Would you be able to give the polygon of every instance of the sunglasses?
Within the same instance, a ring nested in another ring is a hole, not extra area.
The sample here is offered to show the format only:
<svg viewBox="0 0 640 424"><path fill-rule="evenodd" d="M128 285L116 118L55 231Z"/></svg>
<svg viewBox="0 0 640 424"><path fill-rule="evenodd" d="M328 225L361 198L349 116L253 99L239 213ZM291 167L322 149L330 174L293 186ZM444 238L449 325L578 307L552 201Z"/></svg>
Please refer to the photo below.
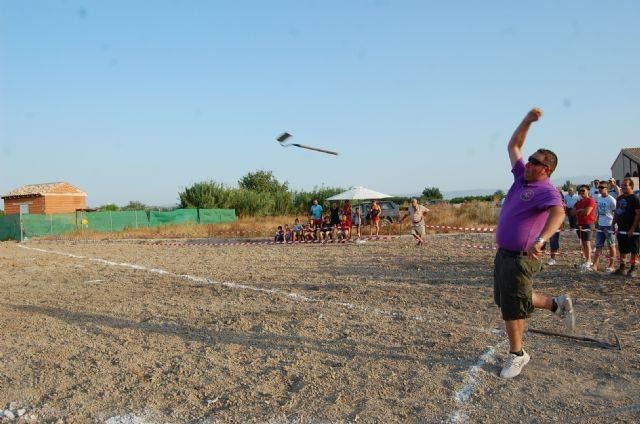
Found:
<svg viewBox="0 0 640 424"><path fill-rule="evenodd" d="M550 168L546 164L540 161L534 157L532 156L531 156L528 158L528 162L533 165L542 166L548 168Z"/></svg>
<svg viewBox="0 0 640 424"><path fill-rule="evenodd" d="M587 192L587 190L583 189L582 189L578 191L582 193L583 192Z"/></svg>
<svg viewBox="0 0 640 424"><path fill-rule="evenodd" d="M598 189L604 189L608 187L603 186L599 186Z"/></svg>

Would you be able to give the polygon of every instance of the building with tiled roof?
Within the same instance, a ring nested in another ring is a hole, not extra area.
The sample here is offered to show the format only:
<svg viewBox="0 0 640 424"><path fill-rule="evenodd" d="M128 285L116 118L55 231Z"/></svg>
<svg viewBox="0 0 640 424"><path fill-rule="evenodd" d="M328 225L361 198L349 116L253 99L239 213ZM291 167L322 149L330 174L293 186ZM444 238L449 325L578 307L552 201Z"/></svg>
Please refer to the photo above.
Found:
<svg viewBox="0 0 640 424"><path fill-rule="evenodd" d="M22 206L23 213L42 214L48 214L71 213L79 209L86 209L86 200L87 194L78 188L66 182L56 182L52 183L47 183L26 185L11 191L3 195L5 215L18 214Z"/></svg>

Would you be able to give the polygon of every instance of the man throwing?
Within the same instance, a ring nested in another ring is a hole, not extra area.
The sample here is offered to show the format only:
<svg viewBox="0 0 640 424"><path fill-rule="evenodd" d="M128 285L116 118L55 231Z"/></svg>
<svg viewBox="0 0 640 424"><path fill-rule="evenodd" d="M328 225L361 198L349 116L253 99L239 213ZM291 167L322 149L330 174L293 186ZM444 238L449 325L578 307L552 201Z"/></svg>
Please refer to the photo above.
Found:
<svg viewBox="0 0 640 424"><path fill-rule="evenodd" d="M536 308L549 310L565 320L568 327L572 330L574 323L574 318L572 301L568 295L557 296L552 298L532 292L532 278L541 268L540 256L542 246L560 227L565 217L562 200L558 191L549 181L550 176L557 166L557 156L549 150L539 149L530 156L526 165L522 158L522 148L530 125L542 116L542 111L534 107L525 117L516 129L508 144L508 152L515 181L508 191L499 221L496 237L499 249L494 260L494 301L500 307L510 345L510 351L500 375L504 378L512 378L520 374L521 370L529 361L530 357L523 349L522 341L525 325L525 321Z"/></svg>

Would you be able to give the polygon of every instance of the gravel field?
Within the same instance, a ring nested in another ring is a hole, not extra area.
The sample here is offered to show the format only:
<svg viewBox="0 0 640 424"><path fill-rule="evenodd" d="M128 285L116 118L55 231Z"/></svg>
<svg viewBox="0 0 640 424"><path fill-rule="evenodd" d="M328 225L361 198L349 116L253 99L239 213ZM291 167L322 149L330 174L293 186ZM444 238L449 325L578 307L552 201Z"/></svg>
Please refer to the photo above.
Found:
<svg viewBox="0 0 640 424"><path fill-rule="evenodd" d="M519 377L508 382L497 377L507 349L499 311L492 303L492 251L466 248L465 244L493 246L493 234L430 235L427 247L416 247L409 237L342 245L284 245L208 246L201 243L32 241L22 244L0 242L0 411L0 422L145 424L160 423L258 422L263 423L387 422L640 422L640 280L614 277L603 273L579 273L574 267L576 256L563 256L556 267L544 267L533 287L546 294L570 293L575 299L577 335L611 341L616 332L623 350L607 349L588 342L528 333L524 344L532 359ZM531 328L564 333L563 323L546 311L538 311L528 323ZM575 251L578 245L568 236L570 250Z"/></svg>

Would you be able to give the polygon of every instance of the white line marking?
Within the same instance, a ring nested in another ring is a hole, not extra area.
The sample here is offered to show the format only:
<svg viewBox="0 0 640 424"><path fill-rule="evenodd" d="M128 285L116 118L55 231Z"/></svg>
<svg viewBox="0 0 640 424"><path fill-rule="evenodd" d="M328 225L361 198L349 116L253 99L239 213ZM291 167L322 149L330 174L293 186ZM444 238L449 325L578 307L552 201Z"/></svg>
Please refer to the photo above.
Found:
<svg viewBox="0 0 640 424"><path fill-rule="evenodd" d="M468 421L468 417L464 414L463 410L467 401L469 400L475 388L479 382L479 378L478 374L487 363L494 363L496 358L496 350L507 342L505 339L494 346L487 348L480 358L477 363L469 368L465 380L466 384L462 389L455 393L454 398L460 406L459 409L450 414L448 422L453 424L464 423Z"/></svg>
<svg viewBox="0 0 640 424"><path fill-rule="evenodd" d="M352 303L318 299L306 296L293 292L289 292L275 288L269 289L237 283L227 282L221 282L202 277L199 277L186 274L176 274L162 269L154 268L150 268L140 265L123 262L116 262L99 258L95 258L58 251L25 246L25 245L18 244L17 246L24 249L36 251L43 253L54 254L79 259L83 259L115 267L123 267L168 276L199 283L216 285L233 289L239 289L281 296L296 301L310 303L324 303L342 307L353 310L359 310L367 313L394 318L398 318L402 317L401 312L395 311L386 311L382 309L369 307L365 305L357 305ZM464 328L474 331L488 334L497 335L501 334L501 330L470 326L463 324L451 324L457 327ZM412 320L421 322L434 323L440 325L444 324L441 319L431 319L418 315L406 317Z"/></svg>

